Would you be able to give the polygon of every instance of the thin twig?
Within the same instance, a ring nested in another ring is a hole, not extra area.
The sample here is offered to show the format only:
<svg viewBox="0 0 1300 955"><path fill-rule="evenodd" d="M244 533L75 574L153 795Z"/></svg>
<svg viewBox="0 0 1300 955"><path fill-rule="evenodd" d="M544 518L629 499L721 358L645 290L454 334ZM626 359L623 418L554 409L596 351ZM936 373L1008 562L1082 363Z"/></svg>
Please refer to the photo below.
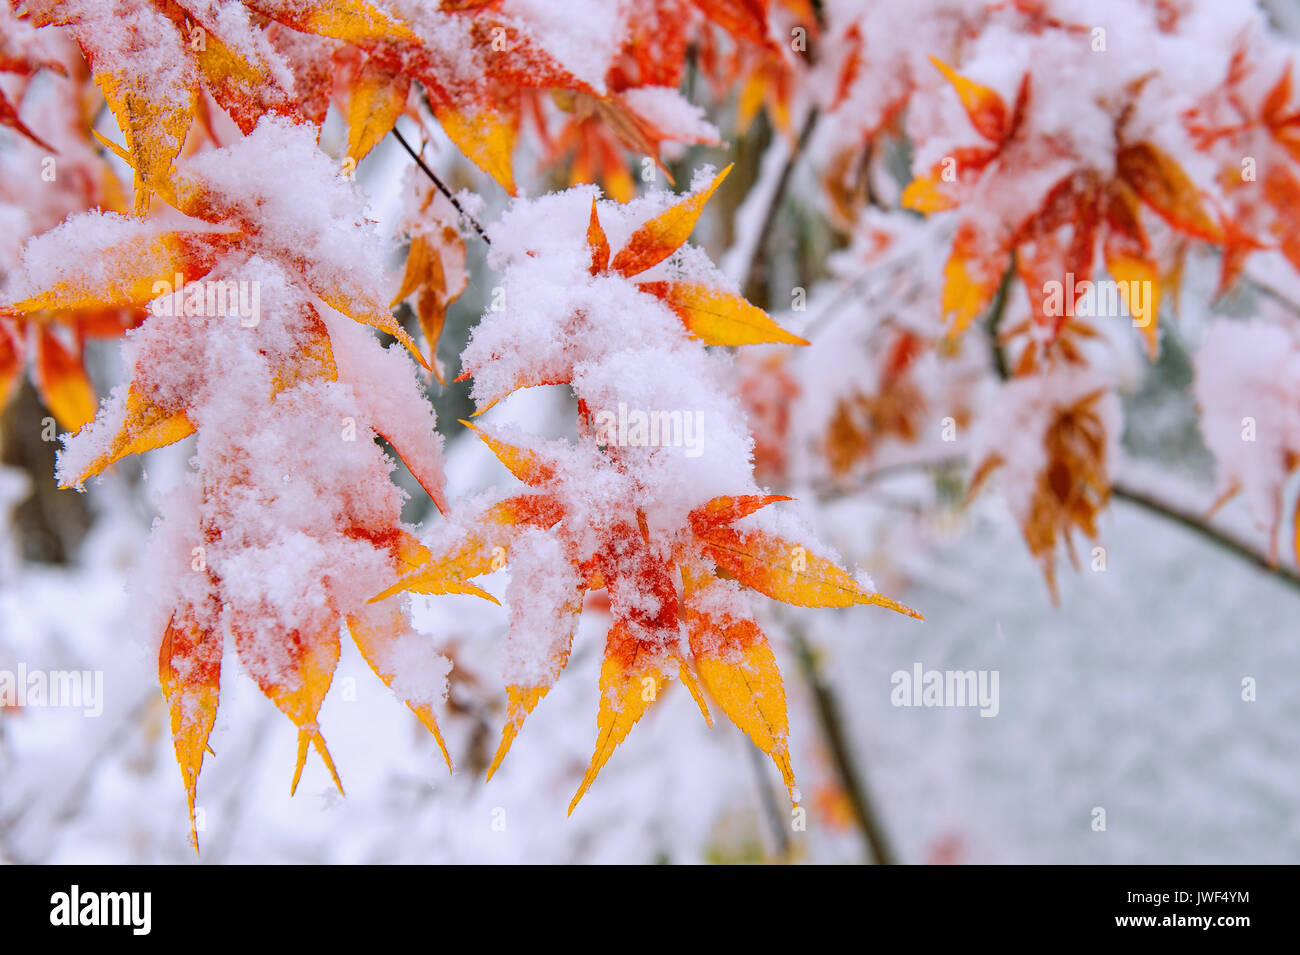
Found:
<svg viewBox="0 0 1300 955"><path fill-rule="evenodd" d="M999 339L1001 325L1006 313L1006 308L1010 295L1010 287L1016 271L1015 253L1013 249L1011 260L1003 276L990 309L988 324L994 367L999 379L1006 381L1010 376L1010 370L1005 352Z"/></svg>
<svg viewBox="0 0 1300 955"><path fill-rule="evenodd" d="M1111 497L1145 509L1181 525L1211 543L1243 559L1294 587L1300 588L1300 572L1275 562L1263 551L1232 531L1209 522L1202 513L1138 488L1129 479L1112 481ZM965 455L958 453L946 453L932 458L920 457L895 461L859 475L853 484L820 483L813 486L818 500L824 502L844 498L861 492L868 485L878 480L909 471L932 470L965 464Z"/></svg>
<svg viewBox="0 0 1300 955"><path fill-rule="evenodd" d="M1113 497L1137 505L1177 523L1199 535L1206 540L1244 559L1294 587L1300 588L1300 573L1272 561L1268 557L1237 536L1223 529L1209 524L1195 513L1126 484L1112 483L1111 493Z"/></svg>
<svg viewBox="0 0 1300 955"><path fill-rule="evenodd" d="M460 216L470 223L478 234L487 245L492 244L482 225L476 219L463 208L459 201L437 175L407 141L398 128L394 126L392 131L394 135L418 166L448 200Z"/></svg>

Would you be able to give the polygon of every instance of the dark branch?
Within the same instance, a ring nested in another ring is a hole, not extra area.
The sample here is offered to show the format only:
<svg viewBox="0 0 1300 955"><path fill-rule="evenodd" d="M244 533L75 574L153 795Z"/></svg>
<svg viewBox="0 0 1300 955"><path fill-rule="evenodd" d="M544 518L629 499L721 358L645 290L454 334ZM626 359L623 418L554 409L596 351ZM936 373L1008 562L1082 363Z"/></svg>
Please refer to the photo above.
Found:
<svg viewBox="0 0 1300 955"><path fill-rule="evenodd" d="M394 135L418 166L448 200L460 216L470 223L478 234L486 244L491 244L481 224L463 208L458 200L432 169L425 162L406 140L398 128L394 126L392 131Z"/></svg>
<svg viewBox="0 0 1300 955"><path fill-rule="evenodd" d="M1118 482L1111 487L1112 497L1137 505L1179 524L1210 542L1244 559L1294 587L1300 588L1300 575L1296 571L1278 564L1243 540L1229 532L1206 523L1198 514L1178 507L1144 491Z"/></svg>

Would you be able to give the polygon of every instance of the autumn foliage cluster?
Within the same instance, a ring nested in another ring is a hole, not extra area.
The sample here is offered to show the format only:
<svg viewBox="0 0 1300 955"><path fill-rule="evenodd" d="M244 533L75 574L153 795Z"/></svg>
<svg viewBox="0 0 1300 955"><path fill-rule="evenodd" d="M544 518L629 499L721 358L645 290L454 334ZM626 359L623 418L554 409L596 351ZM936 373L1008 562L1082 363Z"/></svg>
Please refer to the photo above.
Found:
<svg viewBox="0 0 1300 955"><path fill-rule="evenodd" d="M970 461L969 494L996 479L1053 591L1059 552L1096 533L1121 451L1124 369L1163 358L1185 292L1220 300L1300 282L1300 97L1293 88L1295 50L1254 9L1201 0L833 0L635 0L576 2L369 0L18 0L0 11L0 120L4 133L0 402L28 375L64 434L56 480L78 490L127 457L191 438L188 481L162 501L138 608L159 639L158 672L192 814L228 650L299 733L295 785L313 749L339 780L317 718L346 637L446 750L436 719L450 665L410 623L410 594L494 597L476 579L505 569L506 717L489 777L566 665L583 607L608 607L595 751L569 810L669 681L681 681L708 722L719 709L774 761L796 802L784 690L756 595L806 608L873 604L916 617L815 540L782 490L843 489L902 449L948 441ZM1216 320L1194 360L1204 442L1218 459L1224 497L1240 490L1275 542L1289 507L1283 490L1300 460L1295 315L1262 309L1248 320ZM455 366L481 417L468 424L501 463L500 491L448 500L441 435L426 390L456 387L437 354L450 309L477 278L494 291ZM833 237L833 250L787 284L769 238L780 203L796 190ZM394 235L382 234L357 174L391 133L415 143ZM491 407L514 394L551 386L572 399L571 431L559 438L492 422ZM702 421L698 455L598 426L601 414L624 408ZM119 338L126 380L97 396L81 360L88 338ZM744 190L725 255L712 257L690 238L731 188ZM405 523L393 452L438 511L423 527ZM710 149L738 165L695 163L674 192L655 185ZM457 166L475 189L453 193L428 165ZM1249 416L1264 437L1244 448L1238 432ZM1206 293L1190 279L1209 265L1217 278ZM761 163L734 147L763 141Z"/></svg>

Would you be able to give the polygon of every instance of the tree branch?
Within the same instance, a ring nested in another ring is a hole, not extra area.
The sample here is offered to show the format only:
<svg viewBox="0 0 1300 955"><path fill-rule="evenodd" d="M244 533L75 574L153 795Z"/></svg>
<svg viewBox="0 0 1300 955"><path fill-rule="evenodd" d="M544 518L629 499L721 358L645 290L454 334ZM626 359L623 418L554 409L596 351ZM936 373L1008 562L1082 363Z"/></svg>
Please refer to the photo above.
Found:
<svg viewBox="0 0 1300 955"><path fill-rule="evenodd" d="M1110 486L1112 497L1137 505L1182 525L1207 541L1242 558L1293 586L1300 587L1300 574L1279 564L1233 533L1210 524L1202 515L1115 479ZM1009 379L1010 373L1005 354L998 339L999 329L1005 310L1009 286L1015 270L1014 258L1002 280L996 298L990 307L987 321L994 368L999 378L1004 381ZM1257 287L1293 308L1297 308L1270 288L1255 283Z"/></svg>
<svg viewBox="0 0 1300 955"><path fill-rule="evenodd" d="M1203 539L1251 563L1294 587L1300 589L1300 573L1272 561L1248 542L1229 531L1210 524L1192 510L1183 508L1149 493L1122 482L1113 482L1111 489L1112 497L1137 505L1180 525L1198 535Z"/></svg>
<svg viewBox="0 0 1300 955"><path fill-rule="evenodd" d="M1271 560L1268 554L1231 529L1209 522L1202 510L1179 504L1138 487L1133 480L1121 477L1112 481L1110 492L1112 497L1142 508L1178 524L1198 535L1205 541L1233 554L1276 577L1283 582L1300 590L1300 572ZM889 462L859 476L855 484L849 485L825 483L813 486L818 499L826 502L861 492L870 483L909 471L936 469L965 464L964 454L946 451L931 457L920 455Z"/></svg>

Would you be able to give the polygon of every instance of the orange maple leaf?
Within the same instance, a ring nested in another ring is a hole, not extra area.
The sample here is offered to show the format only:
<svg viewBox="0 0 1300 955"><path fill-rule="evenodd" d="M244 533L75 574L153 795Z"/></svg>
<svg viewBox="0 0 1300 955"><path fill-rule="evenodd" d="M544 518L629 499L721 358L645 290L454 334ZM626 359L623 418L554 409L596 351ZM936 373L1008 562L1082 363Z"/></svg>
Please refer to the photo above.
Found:
<svg viewBox="0 0 1300 955"><path fill-rule="evenodd" d="M508 470L536 492L501 502L458 544L410 573L374 599L382 599L404 590L422 593L470 592L470 578L507 566L518 531L528 523L548 527L561 538L581 586L555 613L572 623L542 683L508 686L507 723L488 774L496 772L527 715L547 693L566 660L585 592L609 589L616 618L607 637L602 672L597 742L589 768L570 806L571 813L614 750L675 675L686 683L706 719L710 720L695 673L727 714L778 766L795 801L797 793L786 747L788 731L782 683L767 641L752 619L721 614L709 588L723 586L723 576L771 598L800 606L846 607L855 604L876 604L919 619L919 613L866 588L837 565L796 543L762 530L738 530L731 525L772 503L789 499L778 495L745 495L713 498L694 510L669 541L656 548L642 512L613 519L595 531L595 549L586 549L589 538L566 520L563 501L546 490L556 482L561 465L542 451L513 445L491 434L475 429ZM684 658L677 641L681 626L688 630L692 662ZM652 601L617 600L618 593L653 596ZM521 515L543 514L540 521L526 520Z"/></svg>

